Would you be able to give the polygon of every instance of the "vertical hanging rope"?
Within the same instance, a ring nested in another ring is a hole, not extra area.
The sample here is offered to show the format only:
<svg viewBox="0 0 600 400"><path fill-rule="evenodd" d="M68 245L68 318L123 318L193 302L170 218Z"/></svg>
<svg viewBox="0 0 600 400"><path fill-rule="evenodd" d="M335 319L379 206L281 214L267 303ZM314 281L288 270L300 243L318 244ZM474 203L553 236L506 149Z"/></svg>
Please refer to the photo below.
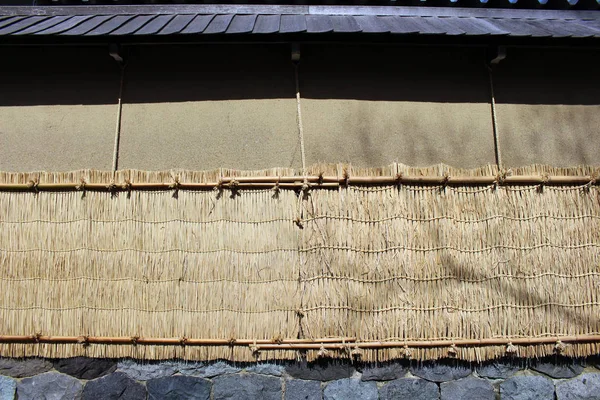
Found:
<svg viewBox="0 0 600 400"><path fill-rule="evenodd" d="M124 82L125 70L126 65L120 65L121 74L119 91L118 104L117 115L115 133L112 168L113 172L116 172L118 168L118 158L120 139L121 124L122 108L122 99Z"/></svg>
<svg viewBox="0 0 600 400"><path fill-rule="evenodd" d="M298 66L298 62L294 62L295 83L296 89L297 115L298 132L300 145L302 167L303 183L301 192L298 201L298 205L296 221L295 221L299 228L302 228L302 214L301 210L302 206L302 201L306 199L309 186L307 172L305 149L303 129L301 109L301 101Z"/></svg>
<svg viewBox="0 0 600 400"><path fill-rule="evenodd" d="M299 78L299 52L296 47L296 55L292 49L292 61L294 65L297 112L297 118L298 132L301 154L303 181L302 189L298 198L297 209L296 224L299 228L297 236L298 240L298 261L299 265L298 272L298 283L301 295L299 301L298 308L296 312L296 316L298 320L298 338L304 338L303 319L304 315L303 306L303 294L302 270L304 266L304 255L301 250L302 244L302 234L300 230L303 229L302 218L302 203L307 197L309 187L307 173L306 158L302 118L301 101Z"/></svg>
<svg viewBox="0 0 600 400"><path fill-rule="evenodd" d="M297 118L298 130L300 145L301 153L302 171L304 178L304 183L308 184L307 176L307 172L305 150L302 118L300 89L299 82L298 63L294 63L295 79L296 91L297 113Z"/></svg>
<svg viewBox="0 0 600 400"><path fill-rule="evenodd" d="M497 121L496 109L495 104L496 104L495 99L493 80L492 66L485 64L488 71L489 80L490 88L490 97L492 124L493 128L494 146L496 162L499 170L501 170L502 166L499 144Z"/></svg>

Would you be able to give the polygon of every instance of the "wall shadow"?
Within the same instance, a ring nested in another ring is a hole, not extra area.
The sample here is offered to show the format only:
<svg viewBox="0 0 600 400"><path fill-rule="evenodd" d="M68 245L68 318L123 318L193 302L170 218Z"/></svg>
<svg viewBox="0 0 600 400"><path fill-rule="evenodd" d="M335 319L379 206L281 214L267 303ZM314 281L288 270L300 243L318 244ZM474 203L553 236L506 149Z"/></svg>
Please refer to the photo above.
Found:
<svg viewBox="0 0 600 400"><path fill-rule="evenodd" d="M303 46L300 76L302 96L315 99L341 99L465 103L489 103L488 77L484 66L485 48L411 47L395 45L375 45L371 46L308 44ZM127 59L125 103L149 103L218 100L292 98L296 94L289 44L241 45L237 44L205 45L151 45L124 48ZM54 46L4 47L0 78L0 106L80 104L114 104L117 99L120 69L108 54L108 45L87 46ZM501 103L534 104L600 104L600 81L594 79L594 67L600 60L600 55L589 51L538 49L509 49L508 58L494 70L497 101Z"/></svg>

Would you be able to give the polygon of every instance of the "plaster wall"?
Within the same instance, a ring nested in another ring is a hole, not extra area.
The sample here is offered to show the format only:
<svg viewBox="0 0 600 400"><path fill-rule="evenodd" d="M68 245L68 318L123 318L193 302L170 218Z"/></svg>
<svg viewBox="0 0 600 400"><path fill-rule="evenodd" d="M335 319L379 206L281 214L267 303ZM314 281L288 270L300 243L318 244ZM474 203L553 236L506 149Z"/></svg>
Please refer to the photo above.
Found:
<svg viewBox="0 0 600 400"><path fill-rule="evenodd" d="M600 61L600 51L570 50L509 49L508 56L494 71L494 82L496 97L501 156L505 165L511 167L537 163L557 166L590 165L600 165L600 80L595 79L597 66Z"/></svg>
<svg viewBox="0 0 600 400"><path fill-rule="evenodd" d="M3 61L0 67L0 171L21 171L44 170L65 171L85 168L110 169L112 164L118 91L118 67L106 57L106 53L96 48L60 48L42 47L12 48L2 48Z"/></svg>
<svg viewBox="0 0 600 400"><path fill-rule="evenodd" d="M304 45L299 71L307 162L350 162L354 165L376 167L396 161L419 167L442 162L459 167L475 167L495 162L488 75L483 63L483 49L321 45ZM119 156L119 168L158 170L173 168L200 169L226 168L253 169L276 167L301 167L296 112L294 69L289 59L289 45L195 45L191 46L144 46L127 48ZM8 61L0 69L0 170L21 171L36 170L111 169L121 71L103 46L82 48L5 48ZM557 165L600 164L600 83L591 79L593 65L598 65L599 56L591 52L509 49L508 58L493 70L502 161L508 167L538 163Z"/></svg>

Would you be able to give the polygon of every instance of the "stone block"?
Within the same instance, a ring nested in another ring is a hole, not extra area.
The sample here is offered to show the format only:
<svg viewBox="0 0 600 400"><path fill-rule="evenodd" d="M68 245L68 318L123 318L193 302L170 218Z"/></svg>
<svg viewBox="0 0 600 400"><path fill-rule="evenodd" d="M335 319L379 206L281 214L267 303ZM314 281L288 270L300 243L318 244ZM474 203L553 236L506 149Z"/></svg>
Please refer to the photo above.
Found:
<svg viewBox="0 0 600 400"><path fill-rule="evenodd" d="M286 383L285 396L285 400L322 400L321 382L319 381L295 380L287 380Z"/></svg>
<svg viewBox="0 0 600 400"><path fill-rule="evenodd" d="M541 400L554 399L554 383L549 379L542 376L531 376L522 375L512 377L501 383L500 388L501 400Z"/></svg>
<svg viewBox="0 0 600 400"><path fill-rule="evenodd" d="M481 377L492 379L506 379L518 372L521 368L508 362L507 363L497 362L493 362L491 363L487 363L477 367L477 374Z"/></svg>
<svg viewBox="0 0 600 400"><path fill-rule="evenodd" d="M234 400L258 399L265 400L281 400L282 396L282 387L280 378L268 376L252 374L228 374L217 377L213 379L213 400L229 399Z"/></svg>
<svg viewBox="0 0 600 400"><path fill-rule="evenodd" d="M65 400L81 399L83 386L80 381L70 376L54 372L49 372L23 379L17 386L17 396L19 400L40 399Z"/></svg>
<svg viewBox="0 0 600 400"><path fill-rule="evenodd" d="M178 364L174 362L137 362L133 360L124 360L119 362L117 366L118 371L122 372L134 380L146 381L147 380L173 375L178 372Z"/></svg>
<svg viewBox="0 0 600 400"><path fill-rule="evenodd" d="M178 375L176 376L166 377L149 380L147 383L148 400L175 400L179 399L200 400L210 400L211 382L205 379L187 376Z"/></svg>
<svg viewBox="0 0 600 400"><path fill-rule="evenodd" d="M468 377L459 380L441 383L440 387L441 389L441 400L495 400L495 395L494 390L490 382L484 379L473 377Z"/></svg>
<svg viewBox="0 0 600 400"><path fill-rule="evenodd" d="M463 378L471 374L472 370L464 365L451 363L435 362L436 363L430 362L417 365L411 367L411 373L414 375L433 382L444 382Z"/></svg>
<svg viewBox="0 0 600 400"><path fill-rule="evenodd" d="M561 382L556 384L556 390L557 400L600 400L600 373L584 373L576 378Z"/></svg>
<svg viewBox="0 0 600 400"><path fill-rule="evenodd" d="M556 379L561 379L572 378L582 373L584 368L582 365L572 362L570 363L566 360L560 360L557 362L543 362L532 365L531 369Z"/></svg>
<svg viewBox="0 0 600 400"><path fill-rule="evenodd" d="M247 372L260 374L267 375L278 376L282 376L283 372L285 372L285 367L282 365L273 364L269 363L260 363L262 364L257 364L246 369Z"/></svg>
<svg viewBox="0 0 600 400"><path fill-rule="evenodd" d="M375 380L376 381L388 381L401 378L405 376L407 371L408 371L408 367L402 364L395 362L380 366L371 366L365 367L362 373L362 380L365 381Z"/></svg>
<svg viewBox="0 0 600 400"><path fill-rule="evenodd" d="M145 400L147 396L146 389L141 383L136 382L125 374L121 372L116 372L86 383L83 393L83 400Z"/></svg>
<svg viewBox="0 0 600 400"><path fill-rule="evenodd" d="M74 357L72 358L60 359L54 362L54 368L60 372L73 376L79 379L84 379L88 380L95 379L115 371L116 367L116 362L109 359L100 359L84 357Z"/></svg>
<svg viewBox="0 0 600 400"><path fill-rule="evenodd" d="M204 366L198 368L196 372L193 376L208 378L212 378L218 376L226 374L233 374L241 371L241 368L236 367L224 362L220 361L213 364L208 365Z"/></svg>
<svg viewBox="0 0 600 400"><path fill-rule="evenodd" d="M44 359L38 358L17 359L13 358L0 358L0 375L5 375L18 378L28 377L46 372L52 369L53 367L52 363Z"/></svg>
<svg viewBox="0 0 600 400"><path fill-rule="evenodd" d="M326 381L337 380L351 377L355 371L355 369L352 365L348 364L324 363L298 363L290 365L286 368L286 372L291 376L298 379Z"/></svg>
<svg viewBox="0 0 600 400"><path fill-rule="evenodd" d="M440 395L438 385L423 379L417 378L402 378L383 385L380 389L380 400L432 400L439 399Z"/></svg>
<svg viewBox="0 0 600 400"><path fill-rule="evenodd" d="M15 395L16 387L16 381L8 377L0 376L0 400L13 400Z"/></svg>
<svg viewBox="0 0 600 400"><path fill-rule="evenodd" d="M343 379L341 380L333 381L327 385L324 391L324 400L378 400L378 392L376 382L366 382L356 379Z"/></svg>

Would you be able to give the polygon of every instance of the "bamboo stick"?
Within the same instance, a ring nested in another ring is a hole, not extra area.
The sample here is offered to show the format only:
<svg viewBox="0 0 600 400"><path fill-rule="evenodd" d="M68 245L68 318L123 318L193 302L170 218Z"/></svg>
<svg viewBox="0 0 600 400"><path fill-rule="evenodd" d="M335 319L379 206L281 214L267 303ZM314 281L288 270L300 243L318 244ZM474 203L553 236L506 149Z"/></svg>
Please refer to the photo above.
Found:
<svg viewBox="0 0 600 400"><path fill-rule="evenodd" d="M223 178L220 182L170 183L122 183L116 184L94 183L26 183L21 184L9 183L0 184L0 191L104 191L108 192L138 190L205 190L217 188L230 189L240 189L275 188L296 190L304 186L303 177L291 176L293 177L253 177ZM340 185L389 185L394 184L471 186L496 184L501 185L548 185L552 186L571 185L599 184L600 180L591 176L510 176L499 180L494 176L458 176L454 177L438 176L397 176L357 177L341 178L330 176L309 176L307 180L311 188L336 188Z"/></svg>
<svg viewBox="0 0 600 400"><path fill-rule="evenodd" d="M260 339L256 340L250 339L210 339L176 338L152 338L130 337L112 337L90 336L58 336L36 335L0 335L0 343L42 343L67 344L71 343L127 345L178 345L201 346L242 346L257 345L280 344L310 344L315 342L311 339ZM339 342L352 343L356 341L356 338L347 337L343 338L326 338L318 339L318 343L335 343Z"/></svg>
<svg viewBox="0 0 600 400"><path fill-rule="evenodd" d="M356 338L346 337L314 339L284 339L280 340L272 339L211 339L163 338L111 337L75 336L14 335L1 335L0 343L38 343L61 344L102 344L125 345L168 345L205 346L255 346L260 350L318 350L322 348L336 350L341 350L349 346L367 349L376 349L404 347L419 348L429 348L455 346L460 347L474 347L511 345L534 345L553 344L558 342L567 343L600 343L600 335L555 336L526 338L499 338L421 341L384 341L356 342Z"/></svg>
<svg viewBox="0 0 600 400"><path fill-rule="evenodd" d="M351 346L366 349L376 349L405 347L416 348L429 348L454 346L459 347L475 347L511 345L533 345L554 344L559 341L563 343L595 343L600 342L600 335L580 335L578 336L540 337L536 338L515 338L465 339L452 341L448 340L424 341L400 341L378 342L363 342L351 343ZM345 343L318 343L316 340L315 343L309 344L302 343L296 344L268 344L255 346L260 350L289 350L293 349L306 350L318 350L322 348L333 350L340 350L349 346Z"/></svg>

